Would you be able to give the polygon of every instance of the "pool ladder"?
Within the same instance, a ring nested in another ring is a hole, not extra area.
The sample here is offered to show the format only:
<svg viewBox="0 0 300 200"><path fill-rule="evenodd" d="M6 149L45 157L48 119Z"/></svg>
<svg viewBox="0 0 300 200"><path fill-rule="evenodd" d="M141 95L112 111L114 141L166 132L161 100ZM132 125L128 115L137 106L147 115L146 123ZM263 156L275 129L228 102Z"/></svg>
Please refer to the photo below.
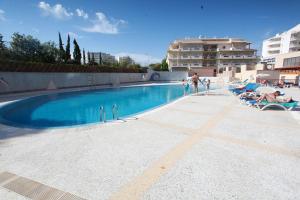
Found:
<svg viewBox="0 0 300 200"><path fill-rule="evenodd" d="M100 106L100 122L101 122L105 123L106 121L106 113L104 107L105 106Z"/></svg>
<svg viewBox="0 0 300 200"><path fill-rule="evenodd" d="M112 109L113 120L118 120L119 119L118 114L118 108L117 104L113 104Z"/></svg>
<svg viewBox="0 0 300 200"><path fill-rule="evenodd" d="M113 120L119 120L118 112L118 108L117 104L113 104L112 108L112 112ZM100 122L101 122L105 123L106 121L106 114L104 106L100 106Z"/></svg>

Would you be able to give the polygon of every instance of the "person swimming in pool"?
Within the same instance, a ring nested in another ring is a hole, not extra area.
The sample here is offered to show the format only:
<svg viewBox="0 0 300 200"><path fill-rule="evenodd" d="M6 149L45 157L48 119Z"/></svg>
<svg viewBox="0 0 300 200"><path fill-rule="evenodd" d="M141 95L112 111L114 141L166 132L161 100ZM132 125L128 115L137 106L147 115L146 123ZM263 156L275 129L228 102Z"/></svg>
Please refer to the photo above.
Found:
<svg viewBox="0 0 300 200"><path fill-rule="evenodd" d="M182 83L184 90L184 95L186 95L189 91L189 83L185 80L183 78Z"/></svg>

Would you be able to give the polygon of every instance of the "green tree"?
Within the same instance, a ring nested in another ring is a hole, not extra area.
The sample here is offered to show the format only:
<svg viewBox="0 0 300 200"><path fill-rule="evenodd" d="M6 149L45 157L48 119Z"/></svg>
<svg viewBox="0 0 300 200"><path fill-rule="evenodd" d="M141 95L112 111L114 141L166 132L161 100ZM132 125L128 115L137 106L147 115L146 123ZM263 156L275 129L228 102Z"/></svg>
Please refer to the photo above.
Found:
<svg viewBox="0 0 300 200"><path fill-rule="evenodd" d="M166 62L166 58L162 60L161 66L161 70L164 71L169 71L168 63Z"/></svg>
<svg viewBox="0 0 300 200"><path fill-rule="evenodd" d="M41 47L40 61L42 62L49 63L56 63L60 58L60 56L59 49L56 48L56 44L53 42L44 42Z"/></svg>
<svg viewBox="0 0 300 200"><path fill-rule="evenodd" d="M151 70L157 71L161 71L161 63L155 63L148 65L153 69Z"/></svg>
<svg viewBox="0 0 300 200"><path fill-rule="evenodd" d="M0 34L0 51L4 51L6 48L6 46L5 46L2 34Z"/></svg>
<svg viewBox="0 0 300 200"><path fill-rule="evenodd" d="M84 47L83 49L83 53L82 51L83 57L83 63L85 66L86 62L86 57Z"/></svg>
<svg viewBox="0 0 300 200"><path fill-rule="evenodd" d="M8 57L8 54L7 56L8 52L4 42L2 34L0 34L0 58L3 59Z"/></svg>
<svg viewBox="0 0 300 200"><path fill-rule="evenodd" d="M65 57L66 54L64 48L62 41L60 31L59 34L59 61L61 62L66 60Z"/></svg>
<svg viewBox="0 0 300 200"><path fill-rule="evenodd" d="M79 46L75 38L73 41L74 46L73 57L75 61L76 64L81 64L81 56L82 58L81 54L81 51Z"/></svg>
<svg viewBox="0 0 300 200"><path fill-rule="evenodd" d="M87 53L88 57L88 65L91 61L90 54L90 52Z"/></svg>
<svg viewBox="0 0 300 200"><path fill-rule="evenodd" d="M91 62L94 66L95 61L94 54L92 54L91 61Z"/></svg>
<svg viewBox="0 0 300 200"><path fill-rule="evenodd" d="M67 62L71 60L70 47L70 37L68 33L67 40L66 48L65 55L65 61Z"/></svg>
<svg viewBox="0 0 300 200"><path fill-rule="evenodd" d="M102 57L102 53L100 53L99 64L102 65L103 65Z"/></svg>
<svg viewBox="0 0 300 200"><path fill-rule="evenodd" d="M40 41L34 38L30 35L27 36L23 34L24 35L22 35L18 33L14 33L12 36L12 41L10 42L11 50L11 51L13 55L13 59L27 61L39 61L40 59L41 52L42 48Z"/></svg>

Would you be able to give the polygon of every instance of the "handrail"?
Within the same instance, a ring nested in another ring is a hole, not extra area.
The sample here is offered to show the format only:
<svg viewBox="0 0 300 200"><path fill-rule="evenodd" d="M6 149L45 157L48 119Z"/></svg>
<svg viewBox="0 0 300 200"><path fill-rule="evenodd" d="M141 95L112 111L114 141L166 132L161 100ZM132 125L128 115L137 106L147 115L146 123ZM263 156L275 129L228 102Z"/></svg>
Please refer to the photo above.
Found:
<svg viewBox="0 0 300 200"><path fill-rule="evenodd" d="M7 86L8 88L9 85L7 81L5 81L5 80L2 76L0 79L0 83L1 83Z"/></svg>
<svg viewBox="0 0 300 200"><path fill-rule="evenodd" d="M113 120L118 120L119 119L118 114L118 108L117 104L113 104L112 109Z"/></svg>
<svg viewBox="0 0 300 200"><path fill-rule="evenodd" d="M100 122L101 122L105 123L106 121L106 115L105 110L103 106L100 106Z"/></svg>

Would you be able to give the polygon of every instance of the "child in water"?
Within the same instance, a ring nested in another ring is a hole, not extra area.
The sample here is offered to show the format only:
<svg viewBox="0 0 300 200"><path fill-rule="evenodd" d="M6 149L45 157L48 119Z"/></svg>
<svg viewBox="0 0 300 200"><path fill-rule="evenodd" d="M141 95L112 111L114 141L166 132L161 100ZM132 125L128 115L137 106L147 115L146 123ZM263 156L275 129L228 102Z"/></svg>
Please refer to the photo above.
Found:
<svg viewBox="0 0 300 200"><path fill-rule="evenodd" d="M189 83L183 79L182 82L182 84L184 88L184 95L186 95L189 91Z"/></svg>

